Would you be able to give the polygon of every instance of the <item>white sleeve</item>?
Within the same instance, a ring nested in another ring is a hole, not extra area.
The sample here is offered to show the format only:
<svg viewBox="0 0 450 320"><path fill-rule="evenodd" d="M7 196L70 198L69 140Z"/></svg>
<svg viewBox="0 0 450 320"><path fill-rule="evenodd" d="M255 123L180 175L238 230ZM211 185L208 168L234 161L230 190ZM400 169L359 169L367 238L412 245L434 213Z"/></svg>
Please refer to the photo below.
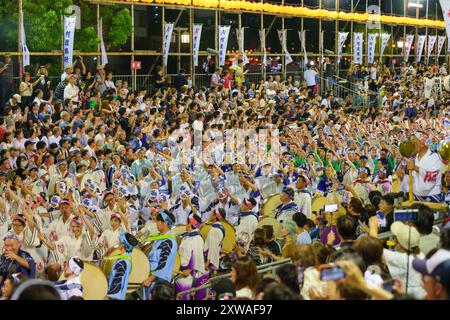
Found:
<svg viewBox="0 0 450 320"><path fill-rule="evenodd" d="M220 232L217 232L212 228L207 237L205 241L205 249L208 249L208 254L207 258L210 262L212 264L217 268L219 267L220 255L220 250L221 244L223 237L220 230L216 230Z"/></svg>

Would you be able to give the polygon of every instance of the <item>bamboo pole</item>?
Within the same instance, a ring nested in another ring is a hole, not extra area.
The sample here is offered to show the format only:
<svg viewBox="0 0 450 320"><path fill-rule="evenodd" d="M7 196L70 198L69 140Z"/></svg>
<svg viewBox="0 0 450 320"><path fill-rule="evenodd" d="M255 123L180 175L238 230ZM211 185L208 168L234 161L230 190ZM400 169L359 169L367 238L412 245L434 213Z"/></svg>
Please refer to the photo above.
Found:
<svg viewBox="0 0 450 320"><path fill-rule="evenodd" d="M266 67L263 62L264 54L261 41L260 42L260 48L262 55L260 58L261 60L261 67L262 79L265 80L266 78ZM261 0L261 5L260 24L260 31L261 29L260 36L261 34L264 38L265 41L265 33L263 33L264 27L264 16L262 8L263 6L263 0Z"/></svg>
<svg viewBox="0 0 450 320"><path fill-rule="evenodd" d="M192 8L189 8L189 33L190 45L189 43L191 57L190 60L190 73L193 86L194 85L195 77L194 63L193 54L193 25L194 21L193 12Z"/></svg>
<svg viewBox="0 0 450 320"><path fill-rule="evenodd" d="M283 78L286 79L287 65L286 66L285 55L285 48L287 51L287 32L285 32L285 18L283 14L282 19L282 41L283 41L281 45L282 53L282 58L283 74ZM282 0L282 4L284 7L284 0Z"/></svg>

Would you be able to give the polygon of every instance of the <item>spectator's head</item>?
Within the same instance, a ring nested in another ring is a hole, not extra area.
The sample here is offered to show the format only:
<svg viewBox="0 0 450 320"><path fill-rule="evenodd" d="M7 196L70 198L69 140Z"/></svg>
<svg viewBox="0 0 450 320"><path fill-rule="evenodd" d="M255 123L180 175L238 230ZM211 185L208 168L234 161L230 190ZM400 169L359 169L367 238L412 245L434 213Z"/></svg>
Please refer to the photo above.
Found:
<svg viewBox="0 0 450 320"><path fill-rule="evenodd" d="M363 212L364 208L364 206L361 200L357 199L359 198L352 197L350 200L348 207L348 213L353 216L358 216Z"/></svg>
<svg viewBox="0 0 450 320"><path fill-rule="evenodd" d="M306 215L301 212L296 212L292 217L292 219L296 224L298 228L303 228L307 223L307 219Z"/></svg>
<svg viewBox="0 0 450 320"><path fill-rule="evenodd" d="M231 280L226 278L222 279L220 279L213 282L211 287L215 294L215 299L218 300L234 300L236 296L236 287L235 283Z"/></svg>
<svg viewBox="0 0 450 320"><path fill-rule="evenodd" d="M394 204L395 200L393 195L391 194L386 194L382 196L379 203L379 210L385 214L389 214L393 212L394 208Z"/></svg>
<svg viewBox="0 0 450 320"><path fill-rule="evenodd" d="M281 266L276 269L276 279L278 283L286 285L292 292L294 294L298 297L300 293L300 289L297 274L297 268L292 264L287 264Z"/></svg>
<svg viewBox="0 0 450 320"><path fill-rule="evenodd" d="M233 263L231 273L231 280L235 283L237 291L244 288L248 288L254 290L256 284L259 279L259 275L258 275L255 262L251 258L247 256L240 257Z"/></svg>
<svg viewBox="0 0 450 320"><path fill-rule="evenodd" d="M288 287L283 284L274 283L270 283L263 292L263 300L295 300L299 299Z"/></svg>
<svg viewBox="0 0 450 320"><path fill-rule="evenodd" d="M450 297L450 250L440 249L439 250L430 252L427 256L427 259L414 259L413 264L413 268L418 272L422 274L422 286L426 292L425 300L448 300Z"/></svg>
<svg viewBox="0 0 450 320"><path fill-rule="evenodd" d="M338 234L342 240L354 240L356 235L357 225L354 219L347 215L343 215L337 219L337 223L336 226Z"/></svg>
<svg viewBox="0 0 450 320"><path fill-rule="evenodd" d="M58 291L51 282L38 279L33 279L22 282L12 294L11 300L61 300L61 297Z"/></svg>
<svg viewBox="0 0 450 320"><path fill-rule="evenodd" d="M175 293L173 285L169 282L165 280L159 279L157 279L151 291L151 300L175 300Z"/></svg>
<svg viewBox="0 0 450 320"><path fill-rule="evenodd" d="M416 204L411 207L413 209L418 209L417 218L417 220L413 223L419 232L419 233L423 235L427 235L431 233L433 228L434 218L434 214L432 210L427 206L423 204Z"/></svg>
<svg viewBox="0 0 450 320"><path fill-rule="evenodd" d="M354 246L353 246L359 254L363 259L365 263L366 267L370 265L376 265L380 266L382 264L383 246L380 241L376 238L368 236L364 236L359 238L355 241Z"/></svg>

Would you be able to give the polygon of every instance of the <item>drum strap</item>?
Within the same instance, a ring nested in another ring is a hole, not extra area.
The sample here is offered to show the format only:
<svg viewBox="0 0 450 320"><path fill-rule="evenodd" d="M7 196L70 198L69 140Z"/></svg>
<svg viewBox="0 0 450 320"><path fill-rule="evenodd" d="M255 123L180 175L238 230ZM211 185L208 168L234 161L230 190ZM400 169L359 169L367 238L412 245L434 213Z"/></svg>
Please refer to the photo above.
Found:
<svg viewBox="0 0 450 320"><path fill-rule="evenodd" d="M167 234L159 235L161 234L152 235L148 237L141 240L142 243L150 242L160 240L172 238L174 240L176 240L176 238L174 234L168 233Z"/></svg>
<svg viewBox="0 0 450 320"><path fill-rule="evenodd" d="M133 265L132 263L132 259L130 255L126 254L121 254L117 255L109 256L103 258L104 261L109 261L113 260L115 261L121 259L122 259L126 260L130 262L131 268L131 270Z"/></svg>

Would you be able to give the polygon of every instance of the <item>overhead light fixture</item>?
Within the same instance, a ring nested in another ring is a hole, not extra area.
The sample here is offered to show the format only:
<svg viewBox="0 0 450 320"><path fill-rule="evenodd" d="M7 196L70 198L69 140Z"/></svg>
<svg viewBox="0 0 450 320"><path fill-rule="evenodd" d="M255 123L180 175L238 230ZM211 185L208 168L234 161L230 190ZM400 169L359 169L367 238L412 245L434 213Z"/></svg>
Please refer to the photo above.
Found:
<svg viewBox="0 0 450 320"><path fill-rule="evenodd" d="M183 32L181 35L181 43L186 44L188 44L190 41L190 36L188 32Z"/></svg>
<svg viewBox="0 0 450 320"><path fill-rule="evenodd" d="M423 4L422 4L418 2L408 2L408 8L421 8L419 9L423 8Z"/></svg>

